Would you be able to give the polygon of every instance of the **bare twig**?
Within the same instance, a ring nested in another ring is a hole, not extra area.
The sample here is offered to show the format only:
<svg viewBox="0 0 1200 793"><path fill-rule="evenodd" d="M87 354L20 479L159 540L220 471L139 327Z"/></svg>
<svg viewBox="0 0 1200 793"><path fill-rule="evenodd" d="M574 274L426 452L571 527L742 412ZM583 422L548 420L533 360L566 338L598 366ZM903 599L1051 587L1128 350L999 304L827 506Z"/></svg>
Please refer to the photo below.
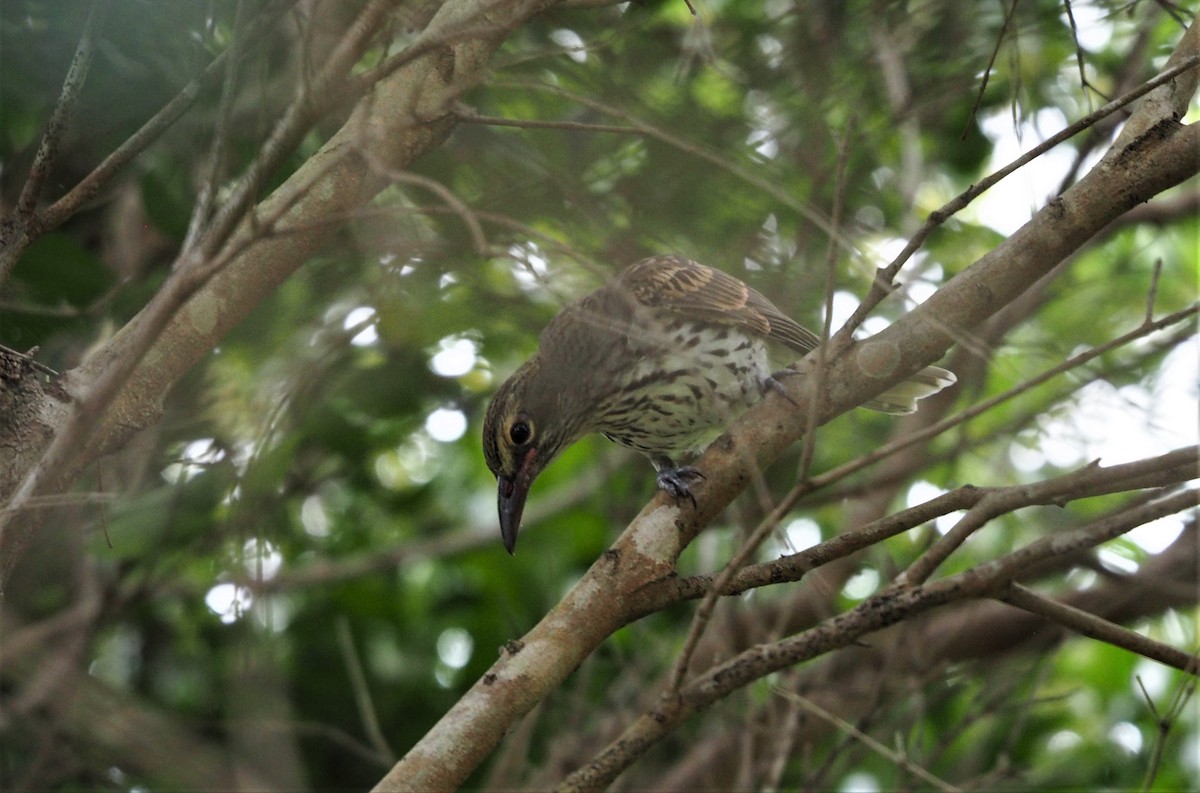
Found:
<svg viewBox="0 0 1200 793"><path fill-rule="evenodd" d="M22 218L28 218L32 216L43 187L58 154L58 148L90 67L94 52L95 38L101 29L110 0L95 0L90 10L74 56L65 79L60 96L53 110L35 156L30 172L17 201L17 215Z"/></svg>
<svg viewBox="0 0 1200 793"><path fill-rule="evenodd" d="M339 615L335 621L335 626L338 642L351 683L351 688L367 738L377 755L377 760L389 764L395 762L395 755L382 733L376 712L362 667L361 660L357 651L348 621L344 615Z"/></svg>
<svg viewBox="0 0 1200 793"><path fill-rule="evenodd" d="M1012 0L1005 14L1004 22L998 34L987 65L984 70L976 98L960 136L960 140L965 140L971 125L975 118L985 93L998 54L1018 5L1018 0Z"/></svg>
<svg viewBox="0 0 1200 793"><path fill-rule="evenodd" d="M53 369L38 361L34 356L39 348L36 347L24 353L15 350L4 345L0 345L0 353L22 360L30 367L45 374L56 378L60 374Z"/></svg>
<svg viewBox="0 0 1200 793"><path fill-rule="evenodd" d="M1004 178L1069 138L1100 120L1200 64L1200 55L1190 55L1149 81L1073 123L1005 166L984 178L929 215L925 223L910 239L908 243L889 265L878 270L871 289L832 341L832 346L835 351L850 343L853 333L875 307L892 292L893 279L906 262L921 246L932 231Z"/></svg>
<svg viewBox="0 0 1200 793"><path fill-rule="evenodd" d="M96 168L64 195L44 210L37 219L38 230L43 233L58 227L90 200L131 160L146 149L179 119L194 103L202 91L220 75L228 52L218 54L198 76L194 78L150 119L106 157ZM272 6L264 10L254 23L248 36L252 38L274 22L284 10L294 4L295 0L280 0Z"/></svg>
<svg viewBox="0 0 1200 793"><path fill-rule="evenodd" d="M1091 97L1088 93L1089 89L1104 98L1103 94L1094 87L1087 79L1085 66L1086 60L1084 51L1078 37L1078 28L1073 11L1071 0L1064 0L1064 8L1068 19L1075 48L1076 61L1081 87L1090 107L1091 103Z"/></svg>
<svg viewBox="0 0 1200 793"><path fill-rule="evenodd" d="M1155 261L1150 285L1147 292L1146 303L1146 308L1143 325L1148 325L1153 322L1154 308L1155 304L1162 271L1163 263L1161 258L1157 258Z"/></svg>
<svg viewBox="0 0 1200 793"><path fill-rule="evenodd" d="M636 126L603 124L584 122L525 119L513 119L501 117L480 115L467 108L459 107L453 114L457 120L464 123L532 129L547 129L576 132L614 133L632 135L639 135L643 133L642 129Z"/></svg>
<svg viewBox="0 0 1200 793"><path fill-rule="evenodd" d="M942 536L903 573L897 583L902 586L912 586L923 582L972 534L993 518L1033 504L1062 504L1080 497L1081 492L1096 495L1143 487L1162 487L1181 482L1199 475L1197 459L1200 448L1193 446L1134 463L1104 468L1096 461L1065 477L1058 477L1035 485L1017 486L989 493L969 510L946 534ZM1165 480L1154 475L1165 475Z"/></svg>
<svg viewBox="0 0 1200 793"><path fill-rule="evenodd" d="M1059 375L1081 366L1110 351L1169 326L1177 324L1200 314L1200 302L1156 321L1141 326L1115 339L1080 353L1002 393L976 404L957 414L890 443L868 454L837 467L815 478L809 484L801 483L784 499L793 503L806 494L850 475L909 446L940 434L1023 394Z"/></svg>
<svg viewBox="0 0 1200 793"><path fill-rule="evenodd" d="M376 167L388 174L393 181L415 185L432 193L442 200L447 208L461 219L469 234L475 252L481 256L489 256L492 251L476 212L452 191L443 184L433 179L410 172L388 168L382 163L376 162Z"/></svg>
<svg viewBox="0 0 1200 793"><path fill-rule="evenodd" d="M877 754L882 756L902 770L921 779L937 789L949 793L961 793L962 788L949 784L914 762L905 755L882 744L850 723L825 709L809 698L794 692L774 687L775 693L825 721Z"/></svg>
<svg viewBox="0 0 1200 793"><path fill-rule="evenodd" d="M1080 634L1130 651L1193 675L1200 673L1200 657L1192 655L1118 625L1095 615L1036 593L1021 584L1014 583L997 598L1013 606L1049 619Z"/></svg>
<svg viewBox="0 0 1200 793"><path fill-rule="evenodd" d="M824 319L821 332L821 342L817 350L814 392L818 396L810 401L801 460L797 480L802 481L808 478L815 449L817 422L821 407L821 396L824 392L824 384L828 363L828 341L832 332L833 302L837 268L838 248L832 237L827 247L824 293ZM840 137L835 174L835 193L830 222L835 229L840 227L845 201L845 170L849 153L849 143L853 136L855 123L852 117Z"/></svg>
<svg viewBox="0 0 1200 793"><path fill-rule="evenodd" d="M181 250L188 251L195 245L210 216L224 169L224 161L230 140L230 127L237 83L239 59L247 34L244 18L246 11L244 0L237 0L235 6L231 40L227 49L229 56L225 60L221 94L208 156L207 171L199 187Z"/></svg>
<svg viewBox="0 0 1200 793"><path fill-rule="evenodd" d="M260 152L233 189L227 202L219 208L196 245L201 258L210 259L244 220L246 213L257 198L268 177L285 159L322 111L345 98L337 88L382 26L381 21L398 0L370 0L350 26L326 61L322 70L311 82L305 82L299 96L291 102L268 138L260 147Z"/></svg>
<svg viewBox="0 0 1200 793"><path fill-rule="evenodd" d="M35 228L37 203L57 157L60 143L67 130L70 119L92 61L96 40L107 14L109 0L94 0L58 98L41 139L28 175L17 200L12 217L0 222L0 274L0 287L4 284L16 263L19 252L24 249L27 240L39 236Z"/></svg>
<svg viewBox="0 0 1200 793"><path fill-rule="evenodd" d="M32 498L25 504L25 509L44 509L78 505L105 505L112 504L116 499L116 495L104 492L74 492L49 495ZM12 506L3 503L0 507L0 512L13 511Z"/></svg>
<svg viewBox="0 0 1200 793"><path fill-rule="evenodd" d="M767 793L776 793L793 753L801 721L801 705L795 700L788 698L788 707L782 718L782 728L777 735L772 758L767 770L766 777L760 789Z"/></svg>
<svg viewBox="0 0 1200 793"><path fill-rule="evenodd" d="M1142 21L1130 44L1123 54L1118 68L1108 79L1112 94L1119 95L1138 85L1149 62L1149 55L1157 38L1160 4L1158 8L1142 4L1145 9ZM1091 154L1100 146L1107 142L1113 129L1123 121L1122 114L1116 114L1092 127L1087 136L1079 142L1072 154L1072 161L1059 184L1055 194L1061 193L1076 180L1079 172ZM1131 6L1130 15L1135 10Z"/></svg>
<svg viewBox="0 0 1200 793"><path fill-rule="evenodd" d="M981 414L1039 385L1056 376L1086 363L1106 353L1163 328L1179 323L1200 313L1200 303L1153 322L1145 323L1134 330L1100 346L1089 349L998 395L975 405L956 415L886 445L868 454L837 467L819 476L799 482L779 503L755 530L755 534L772 530L805 495L823 488L905 448L928 439ZM703 593L716 592L728 595L744 591L741 575L719 588L707 577L693 579L707 581ZM927 520L977 503L972 495L970 503L949 507L945 512L930 516ZM884 538L880 537L863 545L839 550L839 557ZM670 582L673 586L683 586L692 579L680 579ZM846 541L843 535L818 547ZM811 568L800 565L793 573L801 575ZM769 583L785 579L773 578Z"/></svg>
<svg viewBox="0 0 1200 793"><path fill-rule="evenodd" d="M641 120L626 109L601 102L593 98L561 87L533 81L496 82L490 84L495 88L509 87L521 90L537 90L572 100L585 107L626 121L637 133L654 139L722 169L794 211L838 242L839 246L860 262L866 262L867 258L849 238L839 232L819 210L799 200L777 181L732 161L726 154L714 151Z"/></svg>
<svg viewBox="0 0 1200 793"><path fill-rule="evenodd" d="M1143 792L1150 790L1159 770L1168 735L1195 692L1196 686L1195 667L1192 668L1192 676L1181 682L1171 693L1171 700L1165 713L1160 715L1139 674L1136 679L1150 711L1154 717L1157 730L1154 743L1142 788Z"/></svg>

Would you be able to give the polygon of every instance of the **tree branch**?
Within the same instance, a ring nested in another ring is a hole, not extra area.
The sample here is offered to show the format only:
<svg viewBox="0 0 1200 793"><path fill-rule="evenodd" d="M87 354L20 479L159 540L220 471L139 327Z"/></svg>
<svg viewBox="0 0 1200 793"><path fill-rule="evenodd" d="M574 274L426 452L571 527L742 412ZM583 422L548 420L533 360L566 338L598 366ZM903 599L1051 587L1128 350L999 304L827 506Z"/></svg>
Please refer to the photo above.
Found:
<svg viewBox="0 0 1200 793"><path fill-rule="evenodd" d="M658 707L645 714L587 765L567 777L558 791L598 790L615 779L617 775L687 718L735 690L772 673L852 643L873 632L950 603L989 596L1007 585L1012 577L1031 564L1103 543L1153 519L1188 509L1200 502L1200 492L1187 490L1155 502L1142 505L1062 535L1043 538L995 560L941 580L912 587L891 585L853 609L798 635L748 649L689 682L674 699L661 701Z"/></svg>
<svg viewBox="0 0 1200 793"><path fill-rule="evenodd" d="M1030 613L992 600L980 600L933 612L920 621L902 623L789 672L789 688L819 700L823 707L849 721L866 719L890 701L898 705L900 713L911 713L910 691L937 678L947 684L940 688L947 695L956 687L944 677L950 665L975 664L991 669L1009 659L1023 667L1043 657L1067 636L1067 630ZM1171 546L1145 561L1134 574L1104 577L1094 586L1055 594L1061 602L1104 619L1128 625L1159 615L1166 609L1191 609L1197 601L1196 525L1190 522ZM719 787L730 775L729 768L745 754L743 749L731 745L723 730L697 740L689 740L686 755L673 755L671 768L645 784L649 789L688 790L702 784ZM756 701L755 707L743 717L744 724L771 725L779 722L782 705L778 700ZM1015 705L1027 717L1033 714L1032 703L1018 703L1009 685L1020 678L990 684L1008 712ZM795 737L798 747L817 741L829 732L827 725L808 719ZM976 714L964 714L963 730L991 710L987 702L979 702ZM1071 561L1087 561L1078 554L1059 557L1051 565L1060 574ZM1048 565L1027 567L1020 579L1027 581L1044 576ZM806 786L821 787L819 770L806 776ZM586 746L595 746L599 739L589 736ZM883 703L872 693L883 690ZM838 754L831 751L826 767Z"/></svg>
<svg viewBox="0 0 1200 793"><path fill-rule="evenodd" d="M1013 606L1046 618L1082 635L1117 646L1193 675L1200 673L1200 658L1140 634L1082 610L1036 593L1022 585L1014 583L997 598Z"/></svg>
<svg viewBox="0 0 1200 793"><path fill-rule="evenodd" d="M1200 476L1200 447L1191 446L1149 459L1104 468L1094 463L1072 473L1030 485L995 488L968 485L837 536L806 549L774 560L747 566L731 577L719 594L733 597L753 588L798 581L813 570L952 512L969 510L959 525L982 511L987 520L1031 505L1063 505L1069 501L1140 489L1169 487ZM631 596L631 619L653 613L681 600L702 598L713 591L720 579L710 574L654 581ZM940 539L902 575L908 583L920 583L928 578L936 559L939 564L961 541L952 531ZM973 519L969 525L976 528L983 524Z"/></svg>

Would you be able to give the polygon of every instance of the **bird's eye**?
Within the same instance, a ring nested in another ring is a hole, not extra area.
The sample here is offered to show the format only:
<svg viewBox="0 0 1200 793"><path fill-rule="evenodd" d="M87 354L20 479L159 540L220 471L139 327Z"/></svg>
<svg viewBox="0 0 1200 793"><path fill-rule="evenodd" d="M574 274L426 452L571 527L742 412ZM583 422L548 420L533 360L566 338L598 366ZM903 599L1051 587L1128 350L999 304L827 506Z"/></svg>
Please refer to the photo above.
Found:
<svg viewBox="0 0 1200 793"><path fill-rule="evenodd" d="M532 434L531 428L528 422L519 418L511 426L509 430L509 436L513 443L519 446L525 444L530 438Z"/></svg>

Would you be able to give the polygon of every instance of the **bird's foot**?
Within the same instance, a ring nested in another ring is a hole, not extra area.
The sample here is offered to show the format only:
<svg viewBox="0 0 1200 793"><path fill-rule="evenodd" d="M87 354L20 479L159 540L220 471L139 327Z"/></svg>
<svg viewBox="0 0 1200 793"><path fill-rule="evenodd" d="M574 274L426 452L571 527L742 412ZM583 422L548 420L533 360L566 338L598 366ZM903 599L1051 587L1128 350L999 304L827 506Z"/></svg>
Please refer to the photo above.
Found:
<svg viewBox="0 0 1200 793"><path fill-rule="evenodd" d="M689 487L689 480L705 479L704 475L696 468L689 466L665 468L658 471L657 478L657 486L677 499L689 499L694 509L698 505Z"/></svg>
<svg viewBox="0 0 1200 793"><path fill-rule="evenodd" d="M797 375L801 373L791 369L785 369L767 376L761 381L761 387L764 394L769 391L773 391L777 393L793 405L798 407L798 404L787 392L786 388L778 378L783 377Z"/></svg>

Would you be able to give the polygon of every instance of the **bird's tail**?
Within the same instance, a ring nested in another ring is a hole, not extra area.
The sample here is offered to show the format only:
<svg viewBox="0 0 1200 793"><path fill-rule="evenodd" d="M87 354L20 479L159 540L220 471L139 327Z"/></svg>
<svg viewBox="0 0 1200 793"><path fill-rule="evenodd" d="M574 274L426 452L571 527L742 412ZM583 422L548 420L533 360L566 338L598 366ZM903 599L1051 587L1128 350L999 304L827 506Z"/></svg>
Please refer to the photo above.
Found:
<svg viewBox="0 0 1200 793"><path fill-rule="evenodd" d="M917 401L937 393L957 381L953 372L934 366L929 366L870 401L864 403L863 407L882 412L897 415L909 414L917 410Z"/></svg>

